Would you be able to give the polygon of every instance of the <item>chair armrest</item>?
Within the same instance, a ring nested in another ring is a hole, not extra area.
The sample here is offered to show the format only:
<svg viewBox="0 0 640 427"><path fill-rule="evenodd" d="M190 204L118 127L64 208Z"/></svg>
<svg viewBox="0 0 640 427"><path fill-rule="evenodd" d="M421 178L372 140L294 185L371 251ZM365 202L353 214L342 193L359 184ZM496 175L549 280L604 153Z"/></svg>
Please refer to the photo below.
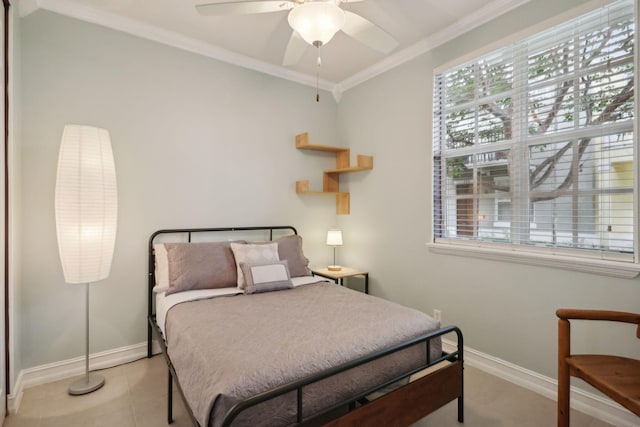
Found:
<svg viewBox="0 0 640 427"><path fill-rule="evenodd" d="M564 320L568 320L572 319L579 320L588 320L611 321L629 323L638 325L637 333L637 337L640 338L640 314L625 312L601 310L573 309L558 309L556 312L557 317Z"/></svg>

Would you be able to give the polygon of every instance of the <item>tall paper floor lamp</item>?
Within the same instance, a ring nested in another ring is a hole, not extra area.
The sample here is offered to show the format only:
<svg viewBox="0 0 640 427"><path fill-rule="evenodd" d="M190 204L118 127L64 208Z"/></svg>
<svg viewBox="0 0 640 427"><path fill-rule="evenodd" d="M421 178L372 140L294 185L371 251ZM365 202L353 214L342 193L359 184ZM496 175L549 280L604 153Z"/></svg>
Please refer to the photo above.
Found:
<svg viewBox="0 0 640 427"><path fill-rule="evenodd" d="M78 395L89 393L98 389L104 385L104 376L89 374L89 283L105 279L109 275L114 247L117 224L117 191L115 169L109 134L107 130L87 126L65 125L60 146L55 193L55 209L57 237L60 257L66 283L85 284L86 292L86 343L85 376L70 384L69 394Z"/></svg>

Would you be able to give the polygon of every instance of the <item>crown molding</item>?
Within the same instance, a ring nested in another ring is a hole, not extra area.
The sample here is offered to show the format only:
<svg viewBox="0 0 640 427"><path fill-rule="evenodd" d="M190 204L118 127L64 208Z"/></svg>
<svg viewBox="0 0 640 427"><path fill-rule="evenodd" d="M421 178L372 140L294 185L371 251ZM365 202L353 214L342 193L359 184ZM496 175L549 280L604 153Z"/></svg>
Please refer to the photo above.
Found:
<svg viewBox="0 0 640 427"><path fill-rule="evenodd" d="M434 34L392 55L340 82L338 85L343 92L359 85L366 81L415 58L461 35L494 19L499 16L508 12L530 1L531 0L495 0L469 15L465 16L445 29Z"/></svg>
<svg viewBox="0 0 640 427"><path fill-rule="evenodd" d="M20 17L25 17L37 10L39 9L38 1L36 0L22 0L17 3L18 8L18 12Z"/></svg>
<svg viewBox="0 0 640 427"><path fill-rule="evenodd" d="M27 0L36 3L38 9L42 9L133 35L207 57L238 66L295 82L308 86L315 87L317 83L319 88L331 92L336 84L321 78L318 83L315 76L311 76L239 54L205 42L154 26L108 12L102 11L82 5L70 0Z"/></svg>
<svg viewBox="0 0 640 427"><path fill-rule="evenodd" d="M371 66L340 82L334 82L322 79L318 82L316 77L290 70L281 66L254 59L190 37L108 12L95 9L70 0L21 0L20 5L20 16L24 17L39 9L46 10L133 35L200 55L305 85L331 92L336 102L340 101L343 93L383 73L415 58L459 36L464 33L530 1L531 0L495 0L471 14L462 18L443 30L375 63Z"/></svg>

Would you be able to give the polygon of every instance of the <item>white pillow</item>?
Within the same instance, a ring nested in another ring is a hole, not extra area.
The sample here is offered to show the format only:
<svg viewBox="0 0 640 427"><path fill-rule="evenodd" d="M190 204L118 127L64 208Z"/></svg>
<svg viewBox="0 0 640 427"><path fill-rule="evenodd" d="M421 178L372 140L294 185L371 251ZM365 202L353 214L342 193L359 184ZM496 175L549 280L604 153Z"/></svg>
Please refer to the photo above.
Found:
<svg viewBox="0 0 640 427"><path fill-rule="evenodd" d="M168 254L166 248L164 244L154 244L155 262L155 285L153 289L154 292L158 293L167 291L169 288L169 269Z"/></svg>
<svg viewBox="0 0 640 427"><path fill-rule="evenodd" d="M268 264L279 261L278 244L274 242L275 243L263 244L251 244L231 243L231 248L233 252L237 268L237 287L244 290L245 282L240 263L253 264Z"/></svg>

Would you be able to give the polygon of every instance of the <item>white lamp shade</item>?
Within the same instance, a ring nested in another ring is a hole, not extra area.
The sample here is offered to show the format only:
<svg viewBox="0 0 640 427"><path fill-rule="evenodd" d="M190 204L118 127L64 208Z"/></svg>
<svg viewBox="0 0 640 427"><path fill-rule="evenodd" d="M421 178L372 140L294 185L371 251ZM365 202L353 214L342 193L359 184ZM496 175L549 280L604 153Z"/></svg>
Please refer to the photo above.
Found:
<svg viewBox="0 0 640 427"><path fill-rule="evenodd" d="M343 28L345 21L345 15L343 10L332 1L320 2L315 1L311 2L306 2L295 7L289 12L288 21L291 27L308 43L312 45L318 42L323 45L329 42L336 32Z"/></svg>
<svg viewBox="0 0 640 427"><path fill-rule="evenodd" d="M68 125L64 127L60 148L55 191L55 211L57 236L60 257L66 283L88 283L104 279L109 275L115 242L117 223L117 192L115 168L109 133L103 129L88 126Z"/></svg>
<svg viewBox="0 0 640 427"><path fill-rule="evenodd" d="M330 246L339 246L343 244L342 235L342 234L341 230L337 229L332 229L328 231L326 244Z"/></svg>

